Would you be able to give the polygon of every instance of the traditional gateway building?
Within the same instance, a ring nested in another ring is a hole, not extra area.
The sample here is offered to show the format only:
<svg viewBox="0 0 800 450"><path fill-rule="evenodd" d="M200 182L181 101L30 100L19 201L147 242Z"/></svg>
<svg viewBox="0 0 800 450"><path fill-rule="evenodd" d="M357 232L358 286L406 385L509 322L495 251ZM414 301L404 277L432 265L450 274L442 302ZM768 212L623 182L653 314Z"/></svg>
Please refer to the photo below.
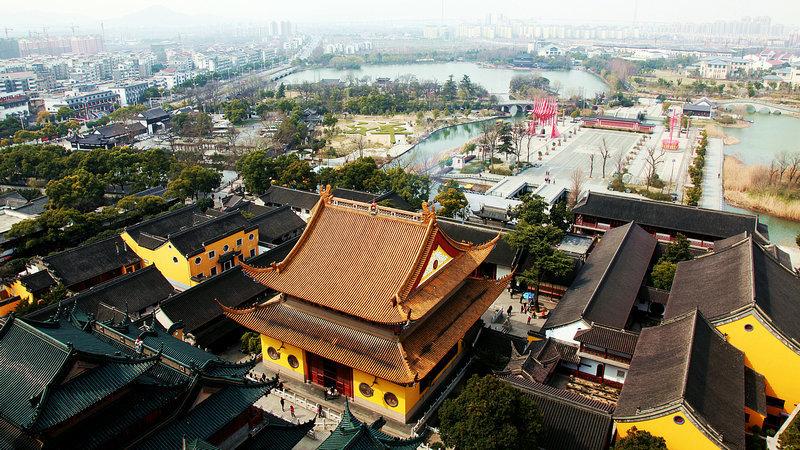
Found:
<svg viewBox="0 0 800 450"><path fill-rule="evenodd" d="M298 243L282 262L263 268L242 265L246 274L280 294L268 301L248 309L224 308L225 315L242 325L261 334L265 366L284 375L323 386L333 386L356 403L396 420L407 422L460 359L475 334L477 321L508 284L509 276L500 279L476 277L475 272L496 245L499 236L481 246L457 242L440 230L434 213L425 206L420 214L370 204L334 198L329 189L324 190Z"/></svg>

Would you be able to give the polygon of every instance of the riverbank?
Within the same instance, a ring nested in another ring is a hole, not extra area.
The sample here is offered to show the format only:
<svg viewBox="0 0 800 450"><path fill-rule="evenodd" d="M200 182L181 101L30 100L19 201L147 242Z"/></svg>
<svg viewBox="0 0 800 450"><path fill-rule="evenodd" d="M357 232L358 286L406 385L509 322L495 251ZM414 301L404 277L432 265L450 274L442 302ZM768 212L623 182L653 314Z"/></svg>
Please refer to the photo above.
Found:
<svg viewBox="0 0 800 450"><path fill-rule="evenodd" d="M737 138L726 134L723 128L720 124L712 123L705 126L705 130L709 138L717 138L722 139L724 145L729 146L739 144L741 141ZM730 127L739 129L748 127Z"/></svg>
<svg viewBox="0 0 800 450"><path fill-rule="evenodd" d="M777 217L793 221L800 222L800 200L794 200L788 199L766 188L759 188L760 180L768 169L764 166L758 165L745 165L741 160L732 156L725 156L723 171L724 198L729 204L755 212L764 213Z"/></svg>

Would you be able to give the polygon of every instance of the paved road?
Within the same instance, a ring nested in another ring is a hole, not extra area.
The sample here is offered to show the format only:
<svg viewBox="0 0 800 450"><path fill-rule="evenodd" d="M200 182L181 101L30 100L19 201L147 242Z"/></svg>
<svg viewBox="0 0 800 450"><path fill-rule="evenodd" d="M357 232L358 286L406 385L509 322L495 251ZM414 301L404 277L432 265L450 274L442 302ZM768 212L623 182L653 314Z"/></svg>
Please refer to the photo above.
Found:
<svg viewBox="0 0 800 450"><path fill-rule="evenodd" d="M721 139L717 138L709 138L705 160L705 164L702 188L702 196L698 206L712 209L721 210L723 206L723 189L721 176L724 158L723 143Z"/></svg>

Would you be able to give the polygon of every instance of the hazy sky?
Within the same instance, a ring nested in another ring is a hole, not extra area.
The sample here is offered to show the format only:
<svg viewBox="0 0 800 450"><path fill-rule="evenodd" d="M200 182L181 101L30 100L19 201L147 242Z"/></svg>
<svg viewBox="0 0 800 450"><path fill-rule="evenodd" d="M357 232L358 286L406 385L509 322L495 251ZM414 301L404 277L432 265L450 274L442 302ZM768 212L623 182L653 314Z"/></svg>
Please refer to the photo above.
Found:
<svg viewBox="0 0 800 450"><path fill-rule="evenodd" d="M147 8L162 7L184 14L251 21L281 19L299 22L332 21L372 21L384 19L439 21L442 11L442 0L177 0L139 0L135 1L103 0L36 0L31 2L16 2L3 8L4 14L0 16L0 26L13 26L14 22L38 17L43 21L86 21L115 19ZM514 0L498 1L476 0L444 0L445 17L449 20L465 20L482 19L487 13L502 14L512 17L564 21L633 21L635 0L559 0L548 2L537 0ZM681 21L702 22L718 20L736 19L746 16L771 15L775 21L789 25L800 25L800 0L638 0L638 20L643 21Z"/></svg>

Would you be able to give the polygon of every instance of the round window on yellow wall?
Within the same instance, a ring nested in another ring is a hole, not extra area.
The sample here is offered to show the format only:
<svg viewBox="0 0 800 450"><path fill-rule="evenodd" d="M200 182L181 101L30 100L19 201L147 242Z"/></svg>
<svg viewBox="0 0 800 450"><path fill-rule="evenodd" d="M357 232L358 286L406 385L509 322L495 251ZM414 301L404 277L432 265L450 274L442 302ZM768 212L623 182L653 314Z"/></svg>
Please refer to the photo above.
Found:
<svg viewBox="0 0 800 450"><path fill-rule="evenodd" d="M397 407L399 403L398 399L395 394L391 393L392 392L386 392L384 396L384 400L387 405L391 407Z"/></svg>
<svg viewBox="0 0 800 450"><path fill-rule="evenodd" d="M744 330L747 332L752 332L754 330L754 326L751 324L745 324L744 326Z"/></svg>
<svg viewBox="0 0 800 450"><path fill-rule="evenodd" d="M290 366L295 369L299 367L299 361L297 357L293 355L289 355L287 359Z"/></svg>
<svg viewBox="0 0 800 450"><path fill-rule="evenodd" d="M272 359L277 361L280 357L280 353L273 347L268 347L267 352L268 356Z"/></svg>
<svg viewBox="0 0 800 450"><path fill-rule="evenodd" d="M681 416L677 415L673 417L674 422L679 425L683 425L685 423L685 419Z"/></svg>
<svg viewBox="0 0 800 450"><path fill-rule="evenodd" d="M369 385L365 383L360 383L359 386L359 392L365 397L371 397L374 395L374 391L372 387Z"/></svg>

